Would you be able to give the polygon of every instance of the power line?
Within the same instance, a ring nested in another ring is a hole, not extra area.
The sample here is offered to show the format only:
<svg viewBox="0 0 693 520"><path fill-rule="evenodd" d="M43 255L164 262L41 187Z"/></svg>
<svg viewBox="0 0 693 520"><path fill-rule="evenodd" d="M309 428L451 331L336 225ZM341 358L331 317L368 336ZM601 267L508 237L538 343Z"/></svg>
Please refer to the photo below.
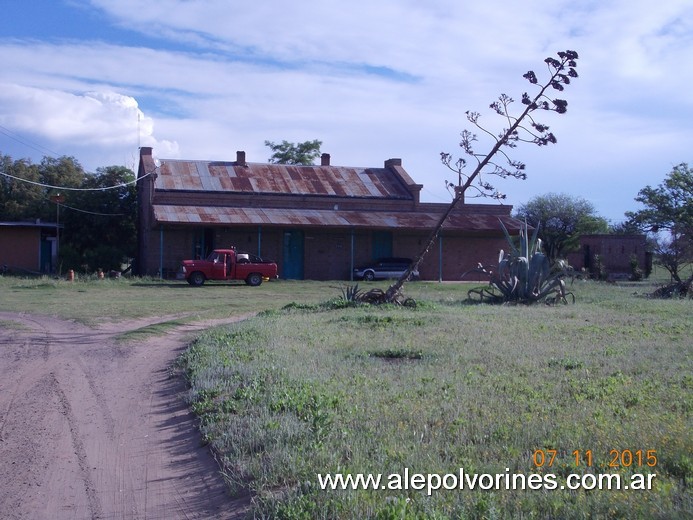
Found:
<svg viewBox="0 0 693 520"><path fill-rule="evenodd" d="M80 209L60 203L59 206L63 208L69 209L77 212L82 213L99 216L125 216L125 213L102 213L89 211ZM57 202L53 202L57 204Z"/></svg>
<svg viewBox="0 0 693 520"><path fill-rule="evenodd" d="M30 180L14 176L4 172L0 172L0 175L16 180L41 187L69 191L78 191L82 192L97 191L104 191L112 189L116 189L128 186L134 184L140 180L152 174L153 172L148 173L138 178L128 182L106 187L98 188L79 188L59 186L51 185Z"/></svg>
<svg viewBox="0 0 693 520"><path fill-rule="evenodd" d="M61 155L37 143L31 141L27 139L21 137L17 134L4 126L0 125L0 132L11 139L17 142L35 150L42 153L46 153L47 152L55 157Z"/></svg>

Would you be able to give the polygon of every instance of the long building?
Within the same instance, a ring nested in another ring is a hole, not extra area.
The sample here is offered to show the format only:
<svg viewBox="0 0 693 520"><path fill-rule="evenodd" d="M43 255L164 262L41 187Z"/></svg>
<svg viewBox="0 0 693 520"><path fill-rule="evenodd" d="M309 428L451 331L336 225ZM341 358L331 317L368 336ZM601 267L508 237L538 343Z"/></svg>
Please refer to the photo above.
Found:
<svg viewBox="0 0 693 520"><path fill-rule="evenodd" d="M448 204L420 202L421 184L417 184L403 168L401 159L387 159L381 167L356 167L332 166L329 154L322 154L321 165L305 166L246 162L246 152L238 151L234 161L154 160L152 148L142 147L138 173L139 241L138 270L141 275L173 276L183 259L204 257L214 248L231 246L278 262L280 279L349 280L353 267L383 257L415 257ZM431 280L456 280L479 264L496 265L500 248L507 248L499 220L514 234L521 224L510 216L512 206L492 204L459 204L448 220L433 249L425 259L420 269L421 278Z"/></svg>

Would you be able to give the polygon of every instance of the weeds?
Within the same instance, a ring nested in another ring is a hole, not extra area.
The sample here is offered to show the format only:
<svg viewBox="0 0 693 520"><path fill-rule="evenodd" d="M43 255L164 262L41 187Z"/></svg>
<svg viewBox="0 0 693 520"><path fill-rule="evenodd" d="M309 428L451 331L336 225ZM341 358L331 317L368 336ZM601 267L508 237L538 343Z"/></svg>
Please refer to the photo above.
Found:
<svg viewBox="0 0 693 520"><path fill-rule="evenodd" d="M422 350L417 350L402 348L393 348L380 351L373 351L368 354L372 357L381 358L391 360L419 360L423 358L424 354Z"/></svg>
<svg viewBox="0 0 693 520"><path fill-rule="evenodd" d="M656 301L633 295L632 289L581 282L581 303L558 309L459 305L460 287L420 286L415 310L397 306L290 305L283 310L204 335L191 347L186 362L193 400L204 414L203 431L235 480L233 484L254 494L255 516L270 518L575 518L591 517L622 518L681 517L690 512L691 418L690 342L689 304L682 300ZM609 468L609 450L655 450L661 456L654 491L554 491L545 493L522 491L440 491L429 496L420 491L321 490L317 484L317 473L363 473L402 474L405 468L421 473L450 473L462 467L467 473L538 472L531 459L535 449L557 449L561 463L552 469L561 484L570 473L600 472L645 473L651 468ZM596 460L592 469L574 466L572 451L591 449Z"/></svg>

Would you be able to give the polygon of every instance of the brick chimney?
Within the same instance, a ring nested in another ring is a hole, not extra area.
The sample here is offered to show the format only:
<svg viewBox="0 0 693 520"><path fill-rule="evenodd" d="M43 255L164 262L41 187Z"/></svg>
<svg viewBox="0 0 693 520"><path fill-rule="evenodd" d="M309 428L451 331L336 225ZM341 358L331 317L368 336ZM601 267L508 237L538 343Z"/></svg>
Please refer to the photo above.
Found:
<svg viewBox="0 0 693 520"><path fill-rule="evenodd" d="M396 174L411 194L414 201L414 205L417 206L420 201L420 192L423 187L423 185L416 183L402 167L402 158L392 158L384 161L384 167Z"/></svg>
<svg viewBox="0 0 693 520"><path fill-rule="evenodd" d="M246 155L245 151L236 151L237 155L236 162L239 165L246 165Z"/></svg>
<svg viewBox="0 0 693 520"><path fill-rule="evenodd" d="M152 181L155 175L155 173L157 166L154 160L153 155L153 147L140 147L140 158L137 176L138 179L147 175L152 175Z"/></svg>
<svg viewBox="0 0 693 520"><path fill-rule="evenodd" d="M329 153L322 153L321 158L321 166L330 166L330 160L331 158Z"/></svg>

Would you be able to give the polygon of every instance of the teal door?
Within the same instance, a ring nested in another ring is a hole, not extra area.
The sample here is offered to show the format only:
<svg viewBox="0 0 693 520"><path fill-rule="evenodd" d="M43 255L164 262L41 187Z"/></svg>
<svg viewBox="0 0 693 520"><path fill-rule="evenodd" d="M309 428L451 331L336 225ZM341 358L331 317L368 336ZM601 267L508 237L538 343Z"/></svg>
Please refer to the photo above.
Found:
<svg viewBox="0 0 693 520"><path fill-rule="evenodd" d="M375 260L382 258L392 257L392 244L393 242L392 233L388 231L374 231L372 237L372 259Z"/></svg>
<svg viewBox="0 0 693 520"><path fill-rule="evenodd" d="M283 243L283 255L282 278L287 279L303 279L304 275L304 233L300 230L288 230L284 232Z"/></svg>
<svg viewBox="0 0 693 520"><path fill-rule="evenodd" d="M45 240L41 240L40 245L40 251L39 270L44 273L52 273L52 242Z"/></svg>

